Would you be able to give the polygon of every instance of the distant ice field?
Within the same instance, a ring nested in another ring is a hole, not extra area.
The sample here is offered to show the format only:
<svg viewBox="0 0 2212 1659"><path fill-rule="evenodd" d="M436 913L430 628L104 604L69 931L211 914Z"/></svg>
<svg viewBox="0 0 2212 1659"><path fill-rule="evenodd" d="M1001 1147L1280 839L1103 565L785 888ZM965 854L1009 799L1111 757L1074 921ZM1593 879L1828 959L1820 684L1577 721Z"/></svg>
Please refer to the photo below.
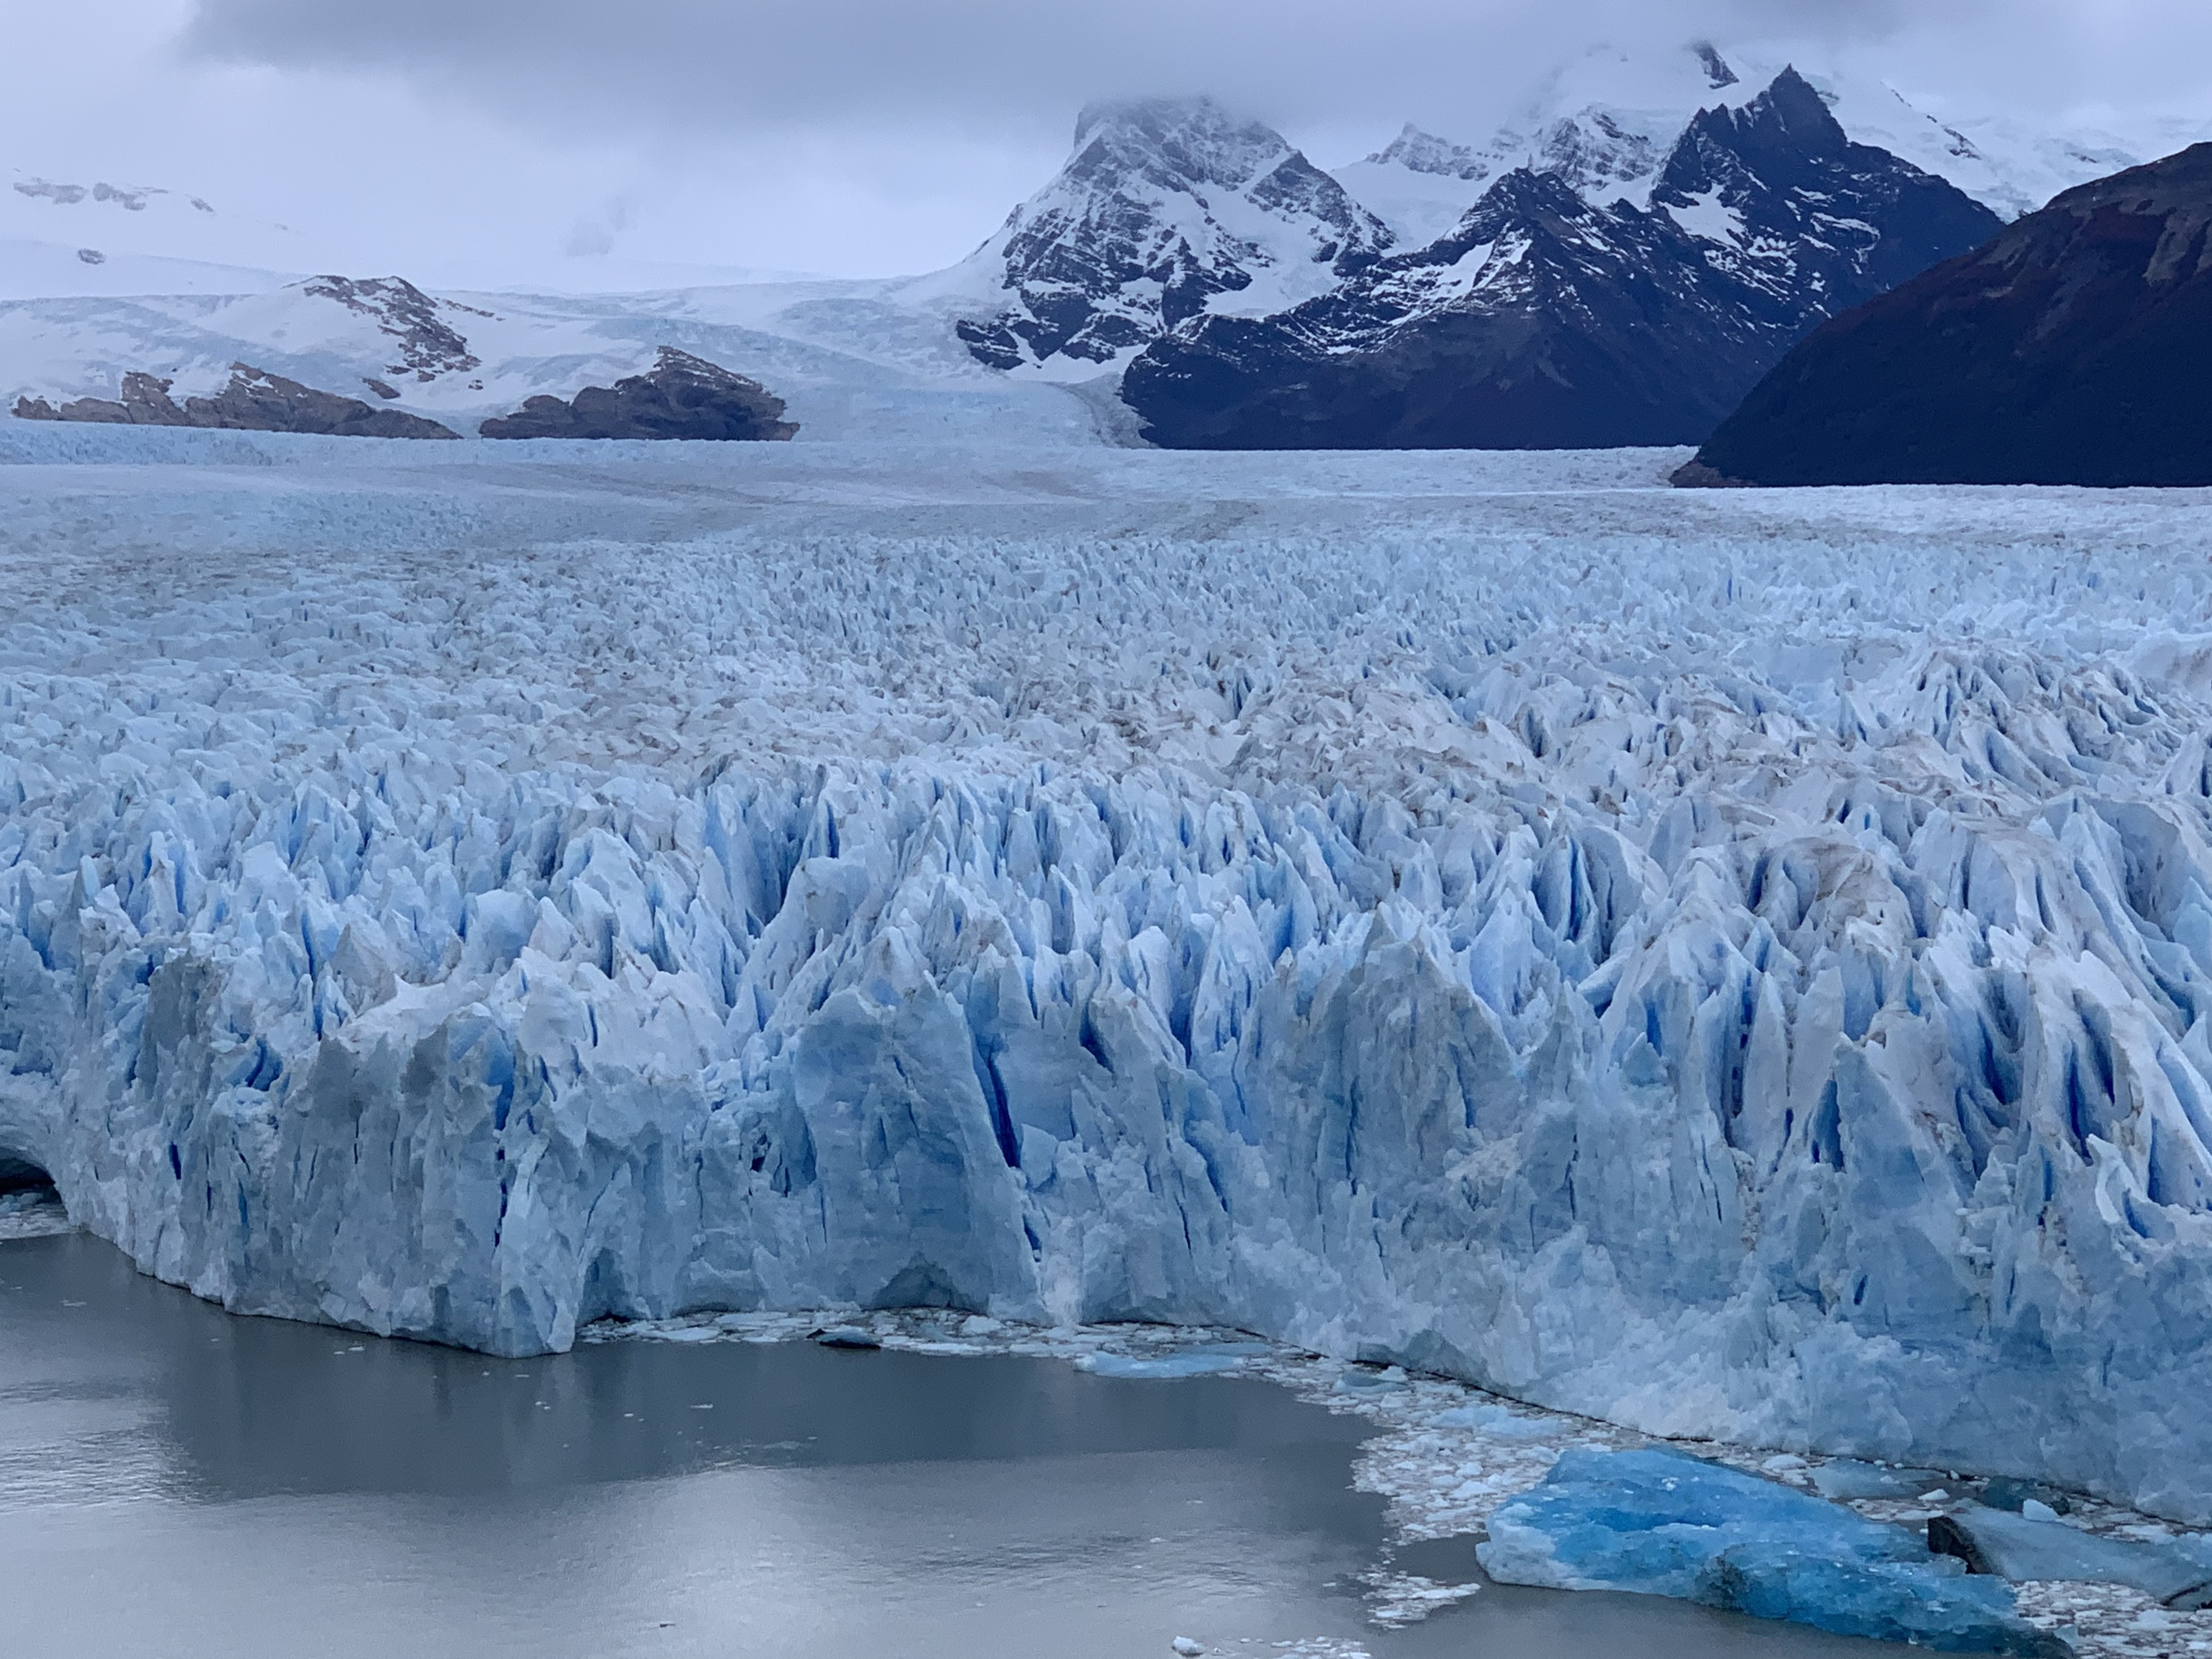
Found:
<svg viewBox="0 0 2212 1659"><path fill-rule="evenodd" d="M1671 492L1677 453L1212 455L1048 444L410 444L0 423L0 1150L51 1170L71 1212L152 1271L230 1305L520 1353L567 1346L597 1316L943 1304L1039 1322L1136 1319L1231 1326L1340 1356L1386 1358L1639 1428L2057 1480L2186 1520L2212 1518L2212 1425L2198 1409L2212 1322L2212 614L2202 493L1943 489Z"/></svg>

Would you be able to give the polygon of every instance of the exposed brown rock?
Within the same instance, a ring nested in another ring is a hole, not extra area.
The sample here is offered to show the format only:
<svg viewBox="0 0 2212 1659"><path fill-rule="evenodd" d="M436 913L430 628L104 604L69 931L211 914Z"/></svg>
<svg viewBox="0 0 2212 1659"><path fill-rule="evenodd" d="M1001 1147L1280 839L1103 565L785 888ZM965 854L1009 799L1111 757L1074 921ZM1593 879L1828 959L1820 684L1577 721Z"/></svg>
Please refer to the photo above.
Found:
<svg viewBox="0 0 2212 1659"><path fill-rule="evenodd" d="M17 419L198 428L408 439L453 438L459 435L438 422L394 410L375 409L362 401L314 389L243 363L235 363L228 384L212 398L190 397L181 407L169 396L172 380L135 371L124 375L118 400L81 398L56 407L42 398L20 398L14 411Z"/></svg>
<svg viewBox="0 0 2212 1659"><path fill-rule="evenodd" d="M799 427L781 420L786 404L757 382L672 347L662 346L655 367L646 374L619 380L613 387L586 387L568 401L550 396L532 396L514 414L482 422L480 434L491 439L551 438L738 441L783 441L793 436Z"/></svg>

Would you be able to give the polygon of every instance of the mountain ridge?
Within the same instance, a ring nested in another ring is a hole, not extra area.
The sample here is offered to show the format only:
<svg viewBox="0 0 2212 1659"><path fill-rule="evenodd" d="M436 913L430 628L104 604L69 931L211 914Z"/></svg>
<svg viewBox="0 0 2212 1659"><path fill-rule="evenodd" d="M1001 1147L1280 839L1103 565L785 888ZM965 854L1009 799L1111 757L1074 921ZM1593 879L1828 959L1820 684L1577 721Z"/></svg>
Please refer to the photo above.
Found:
<svg viewBox="0 0 2212 1659"><path fill-rule="evenodd" d="M2212 484L2212 426L2201 392L2212 371L2212 143L2065 192L1979 248L1827 323L1786 356L1714 433L1677 482L1788 485L1887 483Z"/></svg>
<svg viewBox="0 0 2212 1659"><path fill-rule="evenodd" d="M1700 113L1672 151L1648 210L1624 199L1600 206L1559 174L1518 168L1498 181L1451 234L1425 249L1382 259L1330 294L1270 319L1203 319L1157 340L1126 371L1121 392L1152 441L1177 447L1596 447L1696 442L1706 436L1808 326L1911 273L1984 240L2002 222L1954 187L1874 147L1853 143L1804 78L1787 68L1740 111L1723 106Z"/></svg>

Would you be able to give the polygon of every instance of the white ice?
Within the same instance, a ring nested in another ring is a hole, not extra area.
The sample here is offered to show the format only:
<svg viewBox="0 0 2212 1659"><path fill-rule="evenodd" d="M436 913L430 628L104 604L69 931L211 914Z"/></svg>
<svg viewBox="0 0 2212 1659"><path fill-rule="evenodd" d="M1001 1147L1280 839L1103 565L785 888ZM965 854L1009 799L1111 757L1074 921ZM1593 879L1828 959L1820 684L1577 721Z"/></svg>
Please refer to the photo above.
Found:
<svg viewBox="0 0 2212 1659"><path fill-rule="evenodd" d="M2209 684L2212 639L2203 495L2045 491L1666 492L1667 454L1190 456L1070 447L412 445L0 423L0 1147L51 1170L73 1215L161 1275L234 1306L520 1352L564 1346L595 1316L940 1302L1007 1319L1187 1321L1462 1376L1522 1399L1661 1431L2054 1480L2189 1520L2212 1516L2212 1431L2198 1406L2212 1315Z"/></svg>

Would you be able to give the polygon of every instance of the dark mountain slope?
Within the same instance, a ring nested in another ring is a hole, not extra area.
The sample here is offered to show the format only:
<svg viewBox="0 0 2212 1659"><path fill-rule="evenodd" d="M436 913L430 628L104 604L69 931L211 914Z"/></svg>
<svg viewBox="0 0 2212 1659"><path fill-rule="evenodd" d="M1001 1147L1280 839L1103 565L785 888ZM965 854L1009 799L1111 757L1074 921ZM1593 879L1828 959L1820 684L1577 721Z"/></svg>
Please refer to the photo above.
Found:
<svg viewBox="0 0 2212 1659"><path fill-rule="evenodd" d="M2185 485L2212 483L2212 143L2066 192L1979 249L1825 325L1790 354L1716 433L1680 481L1791 484L1948 483Z"/></svg>
<svg viewBox="0 0 2212 1659"><path fill-rule="evenodd" d="M1788 71L1747 107L1702 112L1677 145L1648 209L1590 206L1560 179L1522 170L1501 179L1447 238L1350 273L1334 291L1273 317L1195 319L1150 346L1126 372L1122 393L1153 441L1175 447L1554 447L1698 442L1810 325L1909 274L1985 240L2001 222L1954 188L1881 150L1851 143L1806 82Z"/></svg>

